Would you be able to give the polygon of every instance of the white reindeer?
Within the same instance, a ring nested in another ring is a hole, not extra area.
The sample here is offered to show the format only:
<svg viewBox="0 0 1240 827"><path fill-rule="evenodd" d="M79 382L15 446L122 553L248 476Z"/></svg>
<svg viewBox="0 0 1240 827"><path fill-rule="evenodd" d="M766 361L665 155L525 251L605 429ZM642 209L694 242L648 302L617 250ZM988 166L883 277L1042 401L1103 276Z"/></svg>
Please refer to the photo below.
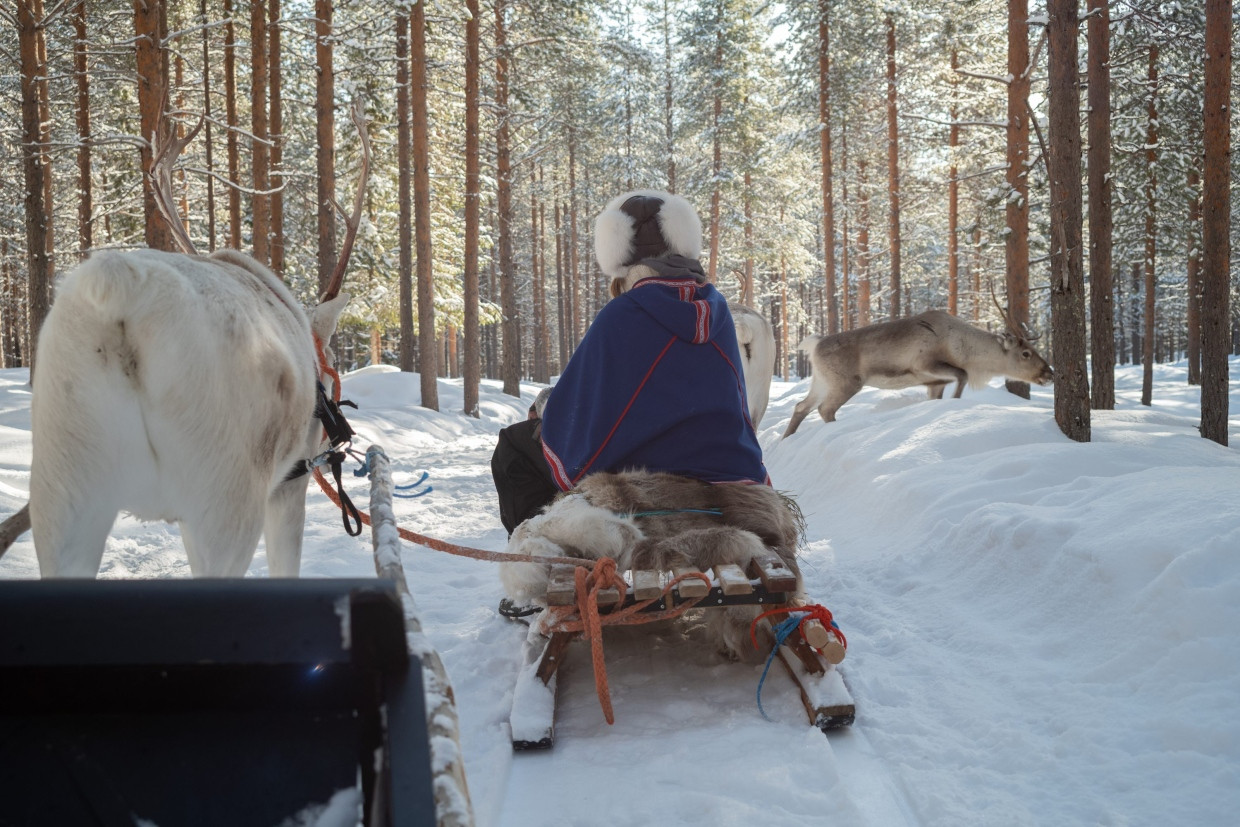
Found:
<svg viewBox="0 0 1240 827"><path fill-rule="evenodd" d="M294 470L320 453L323 428L315 418L317 380L321 379L316 343L327 343L349 296L335 297L357 226L370 156L359 109L353 117L363 136L362 182L329 297L307 314L273 272L239 251L222 251L208 257L150 250L96 253L65 278L40 334L32 400L33 448L29 512L41 574L45 577L93 577L98 573L106 540L119 511L179 524L193 576L242 576L253 558L260 535L265 535L269 570L274 577L299 574L308 475ZM171 160L194 135L161 150L155 170L157 195L183 250L193 248L169 205Z"/></svg>
<svg viewBox="0 0 1240 827"><path fill-rule="evenodd" d="M768 406L770 389L775 367L775 339L773 329L769 321L759 312L740 304L729 303L729 309L733 317L742 363L742 371L746 386L746 395L752 425L757 429Z"/></svg>

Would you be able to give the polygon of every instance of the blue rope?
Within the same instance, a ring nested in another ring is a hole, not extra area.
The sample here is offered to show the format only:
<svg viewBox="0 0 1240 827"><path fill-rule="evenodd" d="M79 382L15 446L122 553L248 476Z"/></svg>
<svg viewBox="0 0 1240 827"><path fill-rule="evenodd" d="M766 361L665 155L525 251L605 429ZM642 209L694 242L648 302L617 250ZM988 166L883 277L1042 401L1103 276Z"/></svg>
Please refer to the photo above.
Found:
<svg viewBox="0 0 1240 827"><path fill-rule="evenodd" d="M423 471L419 479L411 483L404 485L397 485L394 487L398 490L407 490L412 489L425 482L429 475L428 471Z"/></svg>
<svg viewBox="0 0 1240 827"><path fill-rule="evenodd" d="M762 708L761 695L762 687L774 658L776 654L787 638L797 630L800 623L808 614L803 612L789 614L786 619L774 627L776 642L767 659L757 687L757 705L764 719L772 721Z"/></svg>
<svg viewBox="0 0 1240 827"><path fill-rule="evenodd" d="M683 509L675 509L646 511L629 513L628 516L636 518L637 517L663 516L681 513L697 513L708 514L714 516L722 516L722 509L701 509L685 508Z"/></svg>

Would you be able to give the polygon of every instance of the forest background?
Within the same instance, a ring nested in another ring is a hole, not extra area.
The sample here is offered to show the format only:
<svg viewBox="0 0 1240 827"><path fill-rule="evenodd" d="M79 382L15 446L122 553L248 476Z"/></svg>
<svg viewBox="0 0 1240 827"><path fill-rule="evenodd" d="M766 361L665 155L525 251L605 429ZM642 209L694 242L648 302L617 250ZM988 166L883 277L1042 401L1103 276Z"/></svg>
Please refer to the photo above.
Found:
<svg viewBox="0 0 1240 827"><path fill-rule="evenodd" d="M1037 342L1062 375L1068 346L1078 347L1083 378L1088 316L1093 407L1113 406L1112 364L1189 359L1189 382L1201 382L1202 313L1215 312L1215 352L1240 352L1240 325L1230 239L1240 220L1234 198L1202 217L1210 132L1225 129L1224 195L1236 173L1227 118L1211 126L1208 111L1207 16L1227 22L1226 103L1235 31L1230 2L1023 0L787 0L427 0L415 3L367 0L19 0L3 14L0 131L0 186L19 197L0 207L0 346L4 367L33 366L36 334L52 298L54 278L98 247L172 246L149 188L150 137L162 121L185 135L205 115L202 129L182 152L175 183L187 232L201 251L231 246L254 252L311 304L336 264L363 152L348 117L351 100L361 101L374 154L346 289L355 295L337 338L342 369L383 361L422 373L422 405L438 409L434 376L464 376L464 412L476 413L478 375L499 378L514 395L522 378L545 383L559 372L608 293L593 256L592 222L607 200L628 189L653 187L685 194L704 217L708 274L727 297L767 314L777 334L777 374L786 379L809 371L795 347L807 333L836 331L939 307L986 327L1079 328L1077 342ZM1088 180L1089 222L1076 212L1076 243L1053 244L1052 163L1072 132L1054 124L1056 94L1076 115L1077 193ZM1056 319L1054 284L1072 287L1080 324ZM1212 215L1221 220L1221 245L1202 241ZM1107 224L1095 223L1094 202L1106 208Z"/></svg>

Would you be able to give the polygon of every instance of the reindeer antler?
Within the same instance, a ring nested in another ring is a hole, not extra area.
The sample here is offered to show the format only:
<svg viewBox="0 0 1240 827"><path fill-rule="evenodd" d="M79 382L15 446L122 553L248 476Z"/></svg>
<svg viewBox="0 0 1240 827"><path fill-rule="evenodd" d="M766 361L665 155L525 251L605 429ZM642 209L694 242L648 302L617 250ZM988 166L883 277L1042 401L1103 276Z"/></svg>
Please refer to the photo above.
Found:
<svg viewBox="0 0 1240 827"><path fill-rule="evenodd" d="M175 163L183 150L196 136L206 121L203 114L194 128L183 138L175 137L172 118L162 117L152 139L152 162L151 173L153 198L159 212L168 224L174 242L181 252L192 255L197 252L185 228L181 217L176 208L173 193L172 175Z"/></svg>
<svg viewBox="0 0 1240 827"><path fill-rule="evenodd" d="M333 299L338 295L360 224L371 159L371 147L366 125L362 101L359 97L354 99L351 110L351 118L359 134L362 152L360 178L354 202L352 215L346 218L346 231L341 250L334 270L328 285L319 299L320 303Z"/></svg>
<svg viewBox="0 0 1240 827"><path fill-rule="evenodd" d="M1010 313L1003 308L998 301L994 290L993 279L988 279L988 284L991 296L996 308L1008 329L1013 335L1028 342L1033 342L1040 338L1042 334L1035 334L1023 323L1018 328L1011 318Z"/></svg>

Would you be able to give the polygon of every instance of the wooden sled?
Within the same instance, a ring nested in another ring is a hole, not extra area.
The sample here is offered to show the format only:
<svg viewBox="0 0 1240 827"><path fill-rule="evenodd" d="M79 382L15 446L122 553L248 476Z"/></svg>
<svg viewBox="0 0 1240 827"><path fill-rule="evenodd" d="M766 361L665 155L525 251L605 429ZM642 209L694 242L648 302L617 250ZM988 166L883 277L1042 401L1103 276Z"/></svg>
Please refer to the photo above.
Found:
<svg viewBox="0 0 1240 827"><path fill-rule="evenodd" d="M658 597L645 611L664 611L701 597L693 608L706 610L741 605L757 605L764 610L789 607L796 588L796 576L773 554L754 563L748 572L735 565L720 566L706 572L710 585L697 578L685 579L660 598L667 582L693 569L680 569L672 572L630 571L625 577L628 588L622 596L618 589L602 590L597 603L604 613ZM549 612L544 612L531 626L515 688L510 724L514 750L546 749L553 746L557 675L567 656L569 644L580 633L544 630ZM824 732L853 724L855 705L836 665L843 659L844 648L815 620L801 632L790 635L776 654L798 687L811 723ZM553 565L545 598L549 607L575 605L574 566Z"/></svg>

